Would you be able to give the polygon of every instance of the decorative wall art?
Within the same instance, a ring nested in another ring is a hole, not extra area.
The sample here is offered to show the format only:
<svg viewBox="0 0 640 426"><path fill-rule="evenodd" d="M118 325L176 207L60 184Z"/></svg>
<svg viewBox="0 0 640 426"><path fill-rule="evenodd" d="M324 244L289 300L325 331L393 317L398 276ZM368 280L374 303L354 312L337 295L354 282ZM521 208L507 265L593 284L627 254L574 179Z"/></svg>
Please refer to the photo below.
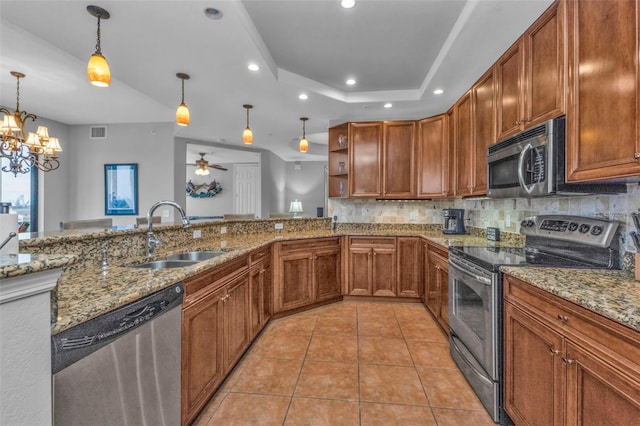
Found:
<svg viewBox="0 0 640 426"><path fill-rule="evenodd" d="M220 184L213 180L211 183L195 184L190 180L189 180L186 187L186 191L188 195L194 198L203 198L212 197L218 194L223 189Z"/></svg>
<svg viewBox="0 0 640 426"><path fill-rule="evenodd" d="M105 211L105 215L138 215L138 193L137 164L104 164Z"/></svg>

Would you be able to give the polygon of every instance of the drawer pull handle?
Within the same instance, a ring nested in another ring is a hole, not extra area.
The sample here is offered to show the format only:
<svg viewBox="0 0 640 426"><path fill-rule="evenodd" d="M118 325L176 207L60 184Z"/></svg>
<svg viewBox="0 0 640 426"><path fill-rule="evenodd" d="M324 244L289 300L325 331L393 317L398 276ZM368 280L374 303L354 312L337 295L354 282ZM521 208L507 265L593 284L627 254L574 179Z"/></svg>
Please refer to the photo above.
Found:
<svg viewBox="0 0 640 426"><path fill-rule="evenodd" d="M558 314L557 317L557 319L563 322L569 321L567 320L570 319L566 316Z"/></svg>
<svg viewBox="0 0 640 426"><path fill-rule="evenodd" d="M560 351L556 349L552 348L549 349L551 356L553 356L559 354Z"/></svg>
<svg viewBox="0 0 640 426"><path fill-rule="evenodd" d="M569 364L573 364L574 362L574 360L567 358L563 357L562 360L564 363Z"/></svg>

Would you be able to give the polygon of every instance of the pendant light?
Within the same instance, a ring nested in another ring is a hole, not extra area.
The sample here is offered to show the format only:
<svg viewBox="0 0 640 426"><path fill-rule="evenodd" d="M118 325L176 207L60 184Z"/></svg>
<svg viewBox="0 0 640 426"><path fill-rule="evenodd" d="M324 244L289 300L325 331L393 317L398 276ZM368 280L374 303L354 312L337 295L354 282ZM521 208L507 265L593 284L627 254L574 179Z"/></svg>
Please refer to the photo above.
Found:
<svg viewBox="0 0 640 426"><path fill-rule="evenodd" d="M86 6L89 14L97 18L97 35L96 50L92 55L87 66L87 75L90 82L92 84L99 87L108 87L110 83L110 78L111 78L109 66L104 56L102 55L100 43L100 23L101 19L109 19L110 15L109 12L102 8L92 5Z"/></svg>
<svg viewBox="0 0 640 426"><path fill-rule="evenodd" d="M302 121L303 125L303 135L299 143L299 151L305 154L308 150L308 140L306 139L306 135L305 122L309 119L306 117L301 117L300 120Z"/></svg>
<svg viewBox="0 0 640 426"><path fill-rule="evenodd" d="M181 102L176 111L176 123L181 126L188 126L190 122L190 113L188 108L184 101L184 81L190 79L190 75L183 73L177 73L176 75L182 82L182 93Z"/></svg>
<svg viewBox="0 0 640 426"><path fill-rule="evenodd" d="M253 135L251 130L249 126L249 110L254 107L253 106L249 104L244 104L243 106L247 111L247 123L246 127L243 132L242 139L243 139L243 143L249 145L253 143Z"/></svg>

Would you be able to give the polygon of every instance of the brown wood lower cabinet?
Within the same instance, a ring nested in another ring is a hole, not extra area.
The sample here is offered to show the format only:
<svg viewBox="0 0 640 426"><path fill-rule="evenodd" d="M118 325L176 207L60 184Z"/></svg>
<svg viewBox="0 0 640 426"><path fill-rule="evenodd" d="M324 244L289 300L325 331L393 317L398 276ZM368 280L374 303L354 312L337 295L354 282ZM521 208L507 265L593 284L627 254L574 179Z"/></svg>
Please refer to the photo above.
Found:
<svg viewBox="0 0 640 426"><path fill-rule="evenodd" d="M396 237L349 237L349 273L348 294L354 296L388 296L393 297L397 296L396 273Z"/></svg>
<svg viewBox="0 0 640 426"><path fill-rule="evenodd" d="M397 295L401 297L421 297L422 284L422 239L413 237L397 237Z"/></svg>
<svg viewBox="0 0 640 426"><path fill-rule="evenodd" d="M428 309L446 333L449 333L448 318L448 253L446 249L425 242L424 247L424 302Z"/></svg>
<svg viewBox="0 0 640 426"><path fill-rule="evenodd" d="M333 237L310 240L279 242L275 244L275 251L277 260L276 281L274 288L274 312L280 312L305 306L313 303L340 297L341 293L341 237Z"/></svg>
<svg viewBox="0 0 640 426"><path fill-rule="evenodd" d="M636 424L640 418L640 333L634 330L507 275L505 281L504 337L505 363L505 409L516 425L524 424L539 425L593 425L614 424L627 425Z"/></svg>

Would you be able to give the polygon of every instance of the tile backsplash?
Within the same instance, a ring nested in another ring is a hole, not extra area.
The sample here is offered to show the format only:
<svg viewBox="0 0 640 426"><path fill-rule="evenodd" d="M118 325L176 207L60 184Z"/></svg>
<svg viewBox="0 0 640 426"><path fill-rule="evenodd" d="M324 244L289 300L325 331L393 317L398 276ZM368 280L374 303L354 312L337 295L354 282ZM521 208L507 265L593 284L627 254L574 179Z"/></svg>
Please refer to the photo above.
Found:
<svg viewBox="0 0 640 426"><path fill-rule="evenodd" d="M621 248L626 251L634 252L635 248L628 233L634 229L630 212L640 212L640 183L628 183L627 194L609 195L570 196L535 198L501 199L478 198L437 200L429 201L356 200L330 199L328 208L329 216L338 215L338 222L355 223L398 223L443 224L442 210L446 208L465 208L465 225L481 228L496 227L509 232L519 233L521 220L527 216L543 214L553 214L576 215L609 219L620 222Z"/></svg>

